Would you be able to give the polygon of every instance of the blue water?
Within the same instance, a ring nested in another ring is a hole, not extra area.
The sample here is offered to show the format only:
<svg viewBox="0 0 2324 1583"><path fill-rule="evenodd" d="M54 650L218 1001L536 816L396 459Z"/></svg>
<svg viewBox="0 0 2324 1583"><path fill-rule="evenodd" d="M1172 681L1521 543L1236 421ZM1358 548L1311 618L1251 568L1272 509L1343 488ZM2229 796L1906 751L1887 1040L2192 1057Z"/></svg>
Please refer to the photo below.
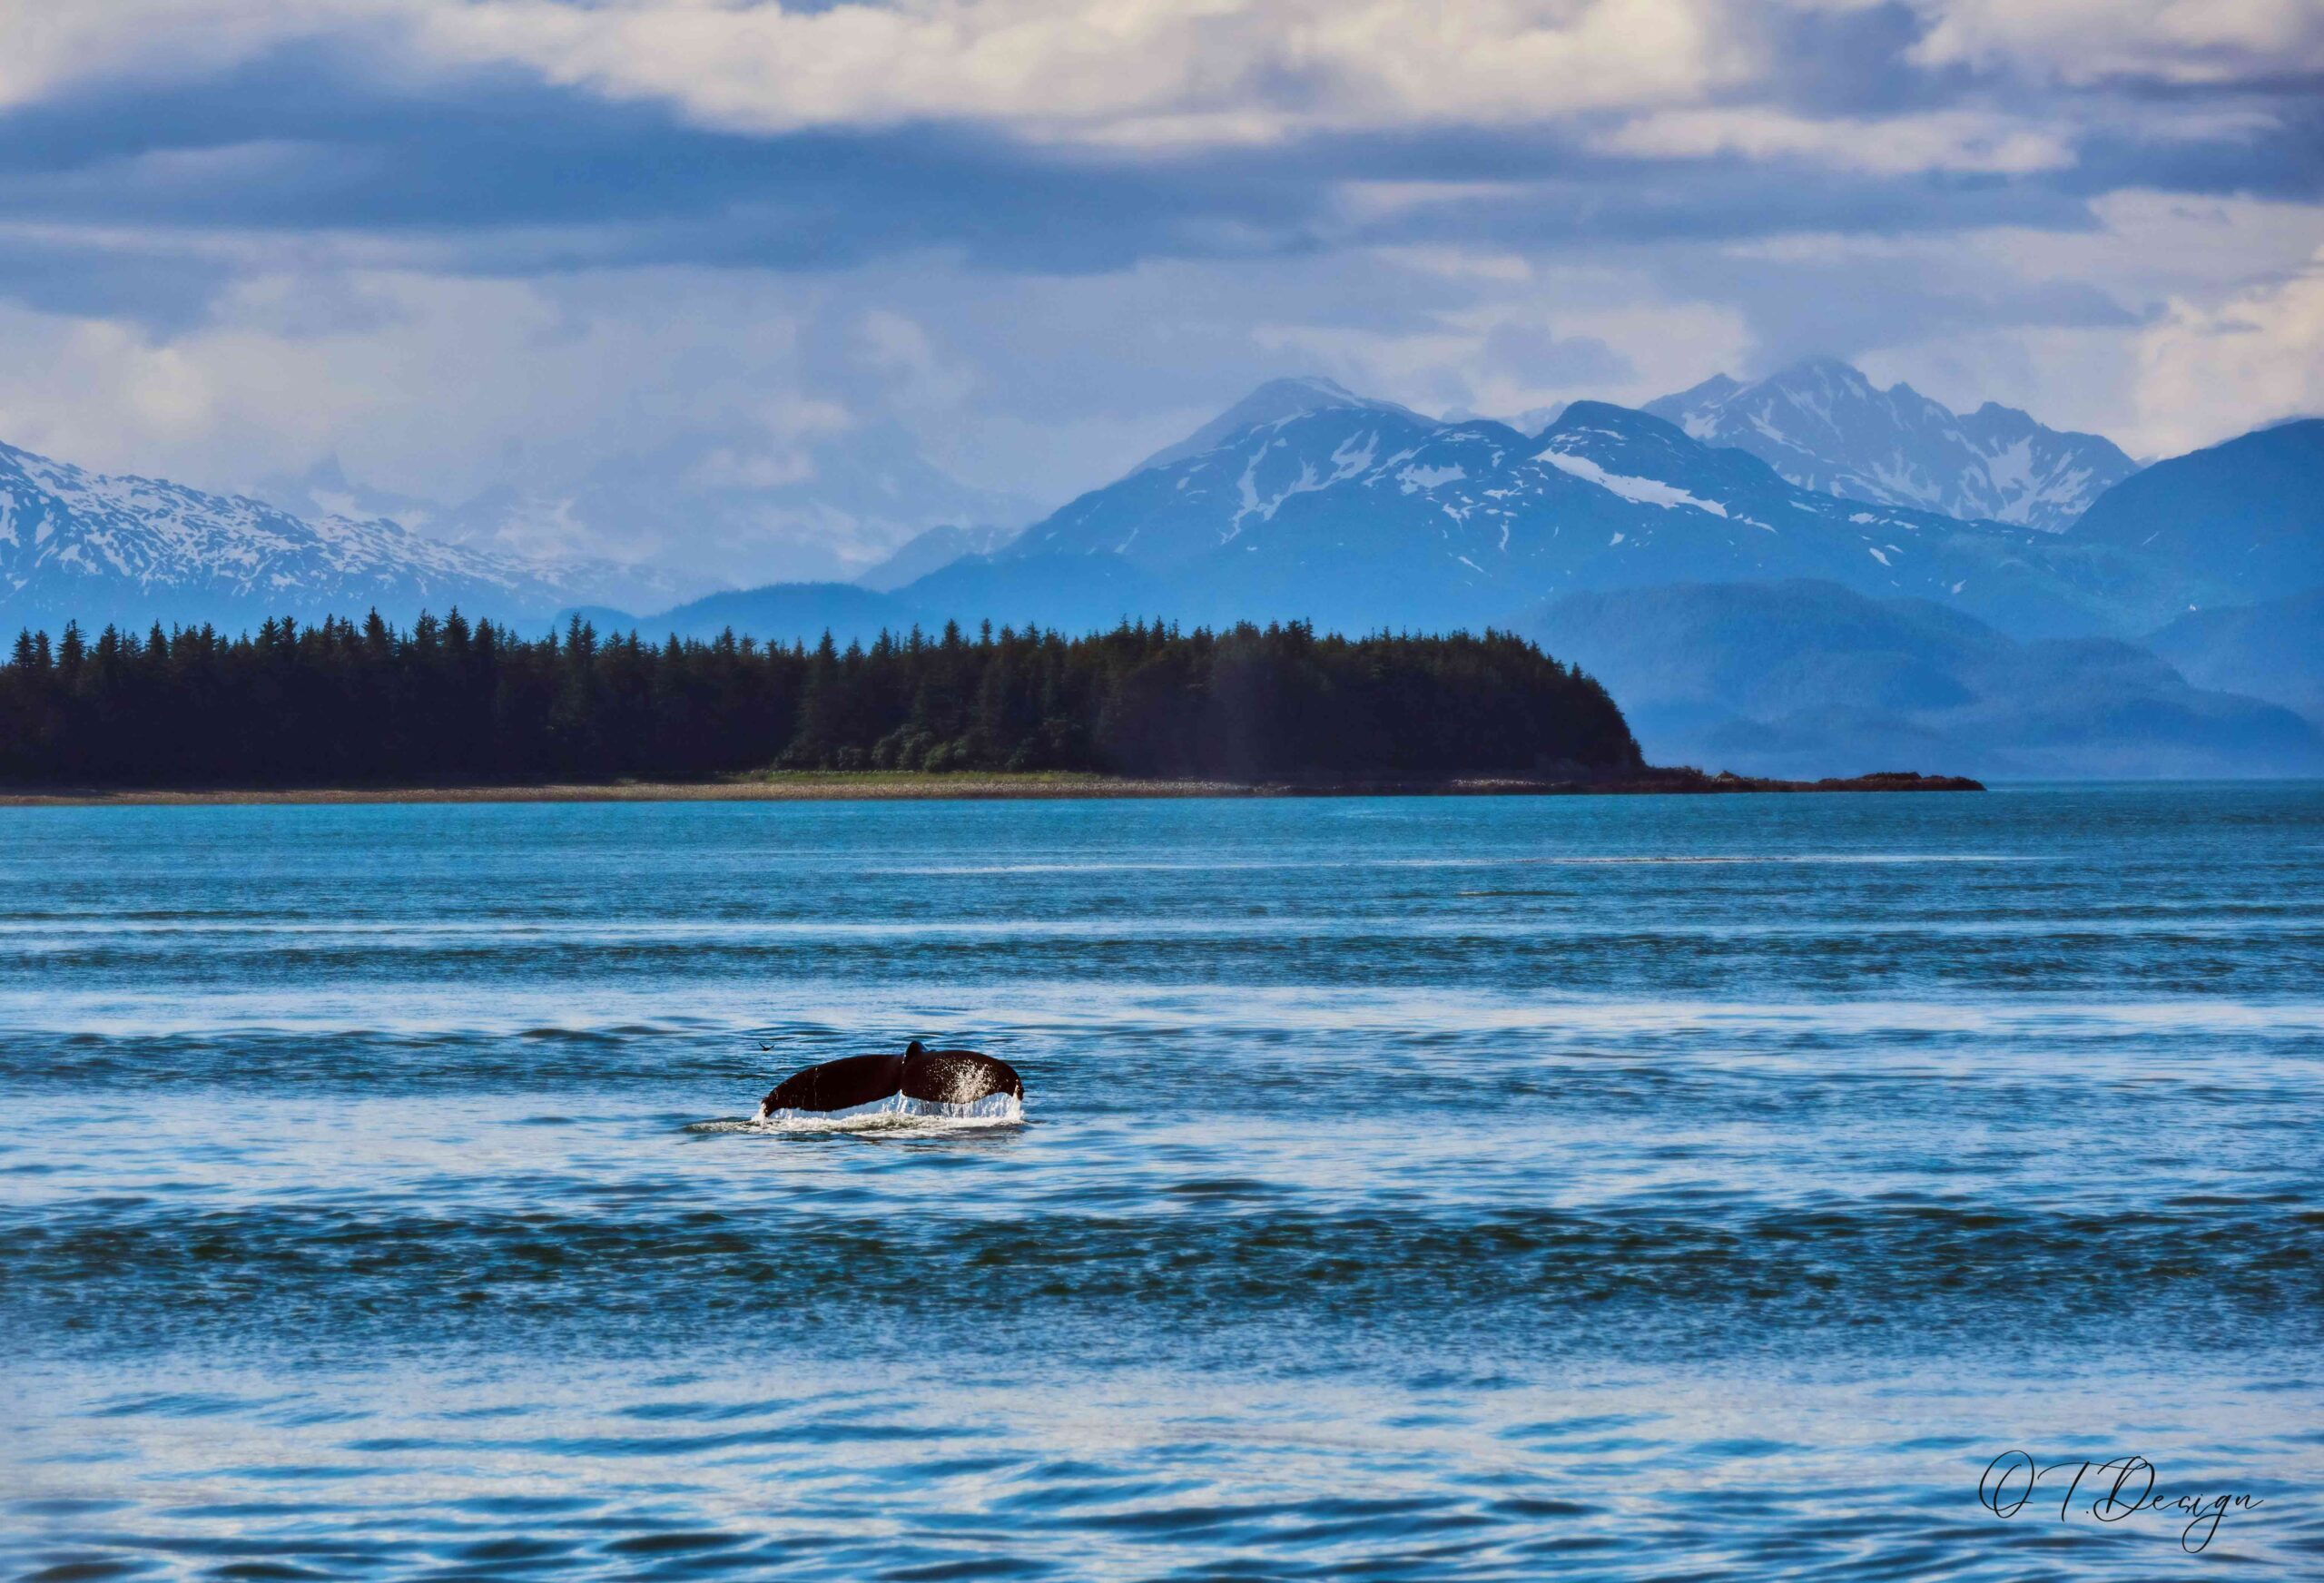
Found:
<svg viewBox="0 0 2324 1583"><path fill-rule="evenodd" d="M32 1576L1083 1578L2158 1578L2220 1568L2324 1576L2324 787L2006 789L1986 796L0 810L0 1568ZM917 1037L998 1053L1025 1074L1028 1125L971 1136L789 1136L734 1125L796 1066ZM2006 1521L1979 1504L1980 1472L2013 1448L2052 1460L2145 1456L2167 1493L2253 1495L2194 1556L2166 1513L2057 1518L2053 1490Z"/></svg>

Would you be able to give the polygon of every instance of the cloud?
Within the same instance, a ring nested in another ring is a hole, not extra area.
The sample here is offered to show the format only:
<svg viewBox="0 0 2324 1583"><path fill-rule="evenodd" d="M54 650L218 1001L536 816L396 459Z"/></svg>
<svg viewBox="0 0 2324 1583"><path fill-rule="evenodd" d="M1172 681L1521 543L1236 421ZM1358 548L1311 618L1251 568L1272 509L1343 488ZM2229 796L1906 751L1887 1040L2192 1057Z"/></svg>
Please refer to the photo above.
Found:
<svg viewBox="0 0 2324 1583"><path fill-rule="evenodd" d="M901 526L872 510L882 468L926 457L978 488L1060 499L1181 436L1264 378L1314 369L1416 406L1507 412L1584 395L1631 401L1813 350L1842 353L1965 406L1989 395L2154 451L2300 402L2309 259L2324 241L2324 138L2312 3L2013 0L0 0L0 437L87 462L232 486L338 451L359 479L440 500L499 482L543 486L542 543L597 531L556 492L607 459L648 453L703 490L792 492L781 514L728 519L684 555L799 543L799 565L845 566ZM826 509L837 490L852 446L860 499Z"/></svg>
<svg viewBox="0 0 2324 1583"><path fill-rule="evenodd" d="M2239 292L2214 305L2173 300L2166 315L2139 337L2136 391L2145 432L2165 451L2185 450L2256 427L2292 417L2324 415L2324 247L2304 267L2283 279Z"/></svg>
<svg viewBox="0 0 2324 1583"><path fill-rule="evenodd" d="M811 433L821 409L800 342L819 293L812 285L780 280L765 283L673 271L638 271L624 279L547 283L358 270L342 273L254 275L237 283L197 328L161 333L117 320L0 310L0 438L102 469L169 474L204 487L236 489L266 472L297 471L332 449L365 481L412 495L456 498L517 472L578 473L606 453L747 413L756 426L784 436ZM342 310L310 317L294 309L318 292L340 298Z"/></svg>
<svg viewBox="0 0 2324 1583"><path fill-rule="evenodd" d="M615 99L660 101L700 125L756 133L963 120L1122 146L1272 142L1311 128L1557 119L1600 109L1686 101L1748 69L1749 53L1722 0L1472 0L1453 9L1400 0L916 0L806 6L722 0L118 0L101 8L4 0L0 21L0 103L25 103L86 81L212 72L296 41L359 32L404 72L514 67Z"/></svg>
<svg viewBox="0 0 2324 1583"><path fill-rule="evenodd" d="M867 310L855 321L854 331L862 364L885 377L891 404L899 409L920 413L941 413L956 408L971 396L979 383L973 369L944 354L924 327L908 315L883 305Z"/></svg>
<svg viewBox="0 0 2324 1583"><path fill-rule="evenodd" d="M2067 231L2003 227L1962 234L1799 237L1727 247L1728 290L1752 317L1766 364L1804 350L1840 350L1886 383L1901 379L1961 410L1991 399L2034 412L2054 426L2105 433L2135 457L2166 456L2226 438L2283 414L2285 398L2249 402L2245 397L2290 371L2262 372L2250 388L2220 362L2221 349L2237 337L2188 339L2191 326L2250 317L2251 297L2264 303L2309 270L2324 237L2324 205L2129 191L2098 202L2093 229ZM1707 290L1691 266L1671 271L1669 290ZM2205 365L2217 381L2207 386L2184 371ZM2294 337L2285 356L2303 356ZM2158 354L2151 374L2143 352Z"/></svg>
<svg viewBox="0 0 2324 1583"><path fill-rule="evenodd" d="M1125 270L1149 258L1256 259L1384 245L1506 255L1641 241L2088 225L2089 201L2127 184L2287 194L2324 184L2323 119L2281 94L2194 106L1960 84L1961 71L1906 64L1919 35L1898 6L1741 5L1731 0L1494 0L1441 12L1400 0L1219 0L1198 5L1003 0L792 9L716 0L233 0L198 46L158 53L135 25L145 10L0 2L0 60L20 38L47 39L13 67L17 107L0 121L0 293L63 311L129 313L155 327L182 325L237 274L274 267L285 248L371 268L511 276L683 264L818 272L931 251L1025 273ZM175 0L153 11L179 25L214 0ZM866 39L892 41L902 53L865 65ZM1844 84L1877 87L1883 105L1852 105Z"/></svg>
<svg viewBox="0 0 2324 1583"><path fill-rule="evenodd" d="M1489 329L1479 350L1485 372L1508 376L1537 388L1607 389L1624 385L1637 378L1637 369L1631 360L1595 336L1560 337L1547 325L1506 321Z"/></svg>
<svg viewBox="0 0 2324 1583"><path fill-rule="evenodd" d="M2126 77L2181 85L2260 84L2324 73L2324 10L2309 0L1924 0L1930 27L1910 54L1918 64L2008 68L2068 84L2087 84Z"/></svg>
<svg viewBox="0 0 2324 1583"><path fill-rule="evenodd" d="M1454 408L1504 414L1583 397L1637 403L1695 381L1705 374L1704 359L1737 364L1751 349L1748 325L1722 304L1681 297L1645 275L1627 270L1564 267L1538 271L1522 282L1503 282L1488 276L1463 276L1470 298L1402 320L1349 316L1259 325L1252 333L1256 344L1275 355L1276 367L1319 370L1354 388L1386 395L1424 410ZM1411 266L1435 274L1439 261Z"/></svg>
<svg viewBox="0 0 2324 1583"><path fill-rule="evenodd" d="M102 5L54 4L52 0L0 0L0 106L33 103L61 90L94 80L132 81L182 79L227 68L294 38L333 31L386 8L336 0L107 0Z"/></svg>
<svg viewBox="0 0 2324 1583"><path fill-rule="evenodd" d="M1767 107L1661 112L1631 121L1593 140L1601 151L1654 158L1704 158L1732 154L1753 160L1782 159L1876 174L1896 175L1934 171L2019 174L2063 169L2074 163L2073 148L2058 131L1973 111L1952 111L1873 120L1846 117L1816 119Z"/></svg>

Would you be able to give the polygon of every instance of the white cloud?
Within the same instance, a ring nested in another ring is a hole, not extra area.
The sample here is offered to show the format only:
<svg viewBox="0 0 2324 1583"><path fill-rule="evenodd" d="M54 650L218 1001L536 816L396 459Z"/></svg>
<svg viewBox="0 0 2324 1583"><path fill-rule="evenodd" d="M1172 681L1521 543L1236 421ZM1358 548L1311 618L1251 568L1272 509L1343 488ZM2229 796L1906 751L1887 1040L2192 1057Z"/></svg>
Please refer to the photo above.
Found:
<svg viewBox="0 0 2324 1583"><path fill-rule="evenodd" d="M2174 293L2202 295L2228 290L2298 268L2324 239L2324 205L2252 198L2195 196L2129 188L2090 200L2098 228L1983 227L1956 232L1798 232L1727 243L1722 251L1730 257L1809 267L1842 267L1909 261L1932 272L1949 270L1976 280L2083 281L2106 291L2134 309Z"/></svg>
<svg viewBox="0 0 2324 1583"><path fill-rule="evenodd" d="M208 487L241 488L268 471L300 469L336 448L355 476L396 491L447 499L527 470L578 473L601 456L741 414L779 438L807 438L827 428L828 407L807 393L797 347L802 314L817 300L814 287L781 278L747 280L699 271L660 271L538 283L360 270L253 277L232 288L202 326L169 338L115 321L0 309L0 438L99 469L160 473ZM284 305L320 296L345 309L319 322L286 311Z"/></svg>
<svg viewBox="0 0 2324 1583"><path fill-rule="evenodd" d="M1658 112L1634 120L1592 140L1604 152L1653 158L1695 158L1734 153L1752 159L1791 158L1835 168L1889 175L1935 171L2020 174L2070 166L2074 158L2071 145L2058 131L2014 119L1969 111L1945 111L1878 119L1836 118L1815 120L1765 106Z"/></svg>
<svg viewBox="0 0 2324 1583"><path fill-rule="evenodd" d="M377 41L382 70L514 65L612 97L662 101L704 124L758 132L958 119L1004 124L1030 135L1141 146L1271 141L1302 129L1390 124L1555 121L1590 111L1689 102L1752 69L1751 52L1725 0L1467 0L1452 7L1417 0L900 0L795 9L758 0L106 0L104 5L0 0L0 103L25 103L75 82L214 70L292 39L359 30Z"/></svg>
<svg viewBox="0 0 2324 1583"><path fill-rule="evenodd" d="M1399 270L1447 280L1475 280L1513 285L1531 280L1534 273L1533 264L1520 252L1443 245L1378 246L1371 250L1371 256Z"/></svg>
<svg viewBox="0 0 2324 1583"><path fill-rule="evenodd" d="M1857 363L1884 384L1901 379L1961 410L1991 399L2026 409L2053 426L2103 433L2138 457L2162 457L2218 441L2292 411L2324 408L2324 398L2299 398L2301 359L2324 368L2314 346L2302 348L2293 310L2324 238L2324 205L2127 191L2093 201L2099 227L2058 231L2010 227L1908 236L1815 235L1728 245L1726 255L1815 271L1814 279L1916 280L1932 292L1984 291L2004 301L2014 292L2073 285L2120 305L2128 322L2042 326L2005 317L1983 326L1954 324L1935 336L1901 316L1895 342L1857 349ZM2260 337L2231 332L2234 323L2264 321L2272 328Z"/></svg>
<svg viewBox="0 0 2324 1583"><path fill-rule="evenodd" d="M2136 397L2146 431L2161 452L2184 451L2280 418L2324 414L2324 248L2319 248L2305 268L2280 280L2251 288L2211 305L2174 300L2164 318L2139 337Z"/></svg>
<svg viewBox="0 0 2324 1583"><path fill-rule="evenodd" d="M853 329L860 362L883 378L891 402L898 408L925 414L941 413L959 407L970 398L978 385L974 370L965 363L945 356L920 321L892 308L882 306L867 310L857 318Z"/></svg>
<svg viewBox="0 0 2324 1583"><path fill-rule="evenodd" d="M1712 366L1740 366L1751 348L1749 329L1739 313L1721 304L1657 300L1641 291L1641 282L1619 271L1584 269L1540 270L1523 282L1433 314L1428 328L1391 332L1342 324L1269 323L1252 331L1256 343L1284 359L1284 367L1313 368L1357 390L1385 396L1429 412L1457 405L1488 414L1510 414L1562 400L1588 398L1635 404L1695 382ZM1488 348L1497 332L1512 329L1552 333L1552 340L1600 340L1631 366L1626 380L1555 379L1494 357Z"/></svg>
<svg viewBox="0 0 2324 1583"><path fill-rule="evenodd" d="M1932 25L1911 55L1920 64L2009 65L2065 83L2086 84L2121 77L2144 77L2192 85L2284 77L2324 71L2324 8L2311 0L1921 0Z"/></svg>
<svg viewBox="0 0 2324 1583"><path fill-rule="evenodd" d="M1553 322L1560 338L1600 340L1632 366L1627 382L1529 379L1524 371L1480 369L1472 376L1470 406L1480 411L1508 414L1565 400L1592 398L1636 405L1694 383L1713 369L1742 367L1752 347L1751 330L1742 313L1728 305L1693 300L1659 300L1640 294L1634 280L1626 299L1610 283L1592 290L1578 271L1559 271L1544 281L1544 290L1526 300L1496 301L1462 313L1457 320L1477 337L1479 348L1496 327L1503 323Z"/></svg>
<svg viewBox="0 0 2324 1583"><path fill-rule="evenodd" d="M289 39L332 31L385 7L359 0L299 0L292 5L275 0L0 0L0 106L31 103L61 87L100 78L182 77L229 66Z"/></svg>
<svg viewBox="0 0 2324 1583"><path fill-rule="evenodd" d="M1267 142L1304 128L1392 123L1554 120L1589 110L1685 101L1732 75L1741 64L1717 0L1468 0L1455 7L1393 0L921 0L803 10L706 0L624 0L582 8L544 0L481 0L419 12L418 45L438 61L526 64L548 78L616 96L658 98L706 123L754 131L950 118L1002 123L1036 135L1165 148L1187 143Z"/></svg>
<svg viewBox="0 0 2324 1583"><path fill-rule="evenodd" d="M1037 141L1147 150L1274 143L1309 131L1389 126L1547 124L1609 112L1647 113L1610 135L1610 146L1636 153L1801 157L1878 172L1935 169L2018 173L2065 162L2056 129L1959 112L1820 122L1775 109L1714 106L1769 76L1768 12L1859 9L1864 0L846 0L822 6L743 0L0 0L0 105L25 104L89 82L198 77L301 39L357 39L375 72L421 76L465 68L514 68L611 98L662 102L700 123L753 133L955 120L996 125ZM1920 66L2003 65L2074 84L2129 75L2186 83L2230 82L2324 71L2324 6L2312 0L1917 0L1927 31L1906 56ZM2159 119L2207 113L2150 106Z"/></svg>

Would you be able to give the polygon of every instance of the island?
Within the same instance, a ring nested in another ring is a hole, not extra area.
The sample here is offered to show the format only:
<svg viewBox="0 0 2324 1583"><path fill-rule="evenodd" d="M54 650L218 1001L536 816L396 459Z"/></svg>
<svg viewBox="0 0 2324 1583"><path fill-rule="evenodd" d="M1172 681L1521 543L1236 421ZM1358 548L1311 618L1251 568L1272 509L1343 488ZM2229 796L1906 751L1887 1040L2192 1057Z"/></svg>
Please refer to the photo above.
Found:
<svg viewBox="0 0 2324 1583"><path fill-rule="evenodd" d="M1899 772L1821 782L1777 782L1649 765L1615 702L1596 680L1509 633L1320 634L1303 622L1206 628L1125 621L1110 631L1073 636L1033 627L885 634L872 644L764 644L730 632L711 642L599 634L581 618L536 638L454 613L397 630L374 613L362 622L271 620L249 634L194 629L21 634L0 675L0 792L10 801L424 801L1608 793L1979 790L1974 782Z"/></svg>

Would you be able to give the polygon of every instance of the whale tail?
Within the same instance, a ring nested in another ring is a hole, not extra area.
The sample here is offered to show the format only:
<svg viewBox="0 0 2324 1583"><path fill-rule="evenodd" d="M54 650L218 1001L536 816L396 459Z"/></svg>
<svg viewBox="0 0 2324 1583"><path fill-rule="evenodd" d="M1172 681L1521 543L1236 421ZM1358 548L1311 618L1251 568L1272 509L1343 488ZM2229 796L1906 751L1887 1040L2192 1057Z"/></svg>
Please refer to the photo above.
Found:
<svg viewBox="0 0 2324 1583"><path fill-rule="evenodd" d="M964 1049L929 1050L915 1038L901 1055L849 1057L806 1068L784 1079L763 1100L758 1116L763 1121L783 1111L831 1114L901 1099L913 1114L956 1115L973 1106L987 1110L1005 1100L1021 1103L1023 1089L1019 1075L1007 1063L976 1051Z"/></svg>

